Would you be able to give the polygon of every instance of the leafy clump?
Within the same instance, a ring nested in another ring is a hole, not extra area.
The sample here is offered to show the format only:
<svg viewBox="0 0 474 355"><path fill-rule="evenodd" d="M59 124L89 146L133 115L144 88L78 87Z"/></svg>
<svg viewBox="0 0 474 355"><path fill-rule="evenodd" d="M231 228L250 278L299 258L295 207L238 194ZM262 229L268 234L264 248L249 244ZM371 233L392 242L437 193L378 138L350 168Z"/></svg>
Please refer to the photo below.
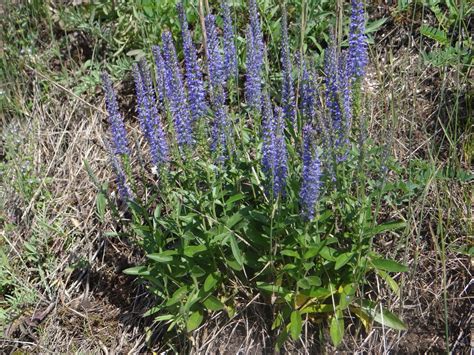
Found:
<svg viewBox="0 0 474 355"><path fill-rule="evenodd" d="M340 343L344 334L345 314L352 313L368 328L373 320L396 329L405 329L403 322L376 303L365 298L360 286L367 283L367 274L375 272L398 293L398 285L389 273L406 271L407 267L376 254L372 246L374 237L378 234L403 228L403 221L378 222L382 199L392 193L386 184L388 175L396 166L387 156L387 150L379 148L366 138L362 97L363 78L368 60L363 6L359 0L353 0L348 49L343 50L333 34L324 55L324 65L321 69L302 56L295 63L289 43L286 10L282 9L281 61L282 75L271 70L256 1L249 0L249 24L246 30L245 75L238 73L238 52L243 51L232 38L235 32L227 3L222 6L224 29L218 31L216 15L208 14L205 19L205 57L199 62L182 5L178 6L184 50L184 74L179 64L171 32L163 31L162 45L153 47L155 63L155 86L148 65L144 58L133 69L136 86L138 119L148 146L156 181L140 184L142 171L136 172L113 89L107 75L103 75L111 130L111 154L120 200L128 210L128 219L115 212L118 223L145 249L148 262L124 271L146 280L149 291L157 296L157 304L146 313L168 324L168 330L192 331L199 327L208 314L224 309L232 317L237 309L233 301L241 285L263 297L273 309L273 328L278 330L277 347L289 337L295 340L301 336L303 320L325 319L334 344ZM103 191L100 196L101 216L105 212ZM239 101L241 89L245 102Z"/></svg>

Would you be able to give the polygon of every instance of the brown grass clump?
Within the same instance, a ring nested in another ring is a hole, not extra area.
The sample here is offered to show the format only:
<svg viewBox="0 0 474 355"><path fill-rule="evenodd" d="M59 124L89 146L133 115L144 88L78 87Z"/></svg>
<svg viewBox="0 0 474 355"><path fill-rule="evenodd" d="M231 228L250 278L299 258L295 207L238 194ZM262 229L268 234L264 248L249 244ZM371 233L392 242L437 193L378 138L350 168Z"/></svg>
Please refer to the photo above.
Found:
<svg viewBox="0 0 474 355"><path fill-rule="evenodd" d="M83 352L96 352L103 348L129 351L144 346L137 339L143 339L143 328L145 324L140 315L146 304L146 298L140 297L141 304L137 303L140 287L120 271L135 262L138 254L134 248L118 239L109 240L103 236L104 231L114 228L111 223L100 223L95 213L96 188L83 163L88 162L99 181L106 182L113 180L104 147L105 127L103 110L95 105L103 106L101 102L89 102L76 96L68 89L48 78L45 74L30 69L24 74L28 79L29 92L16 91L20 115L7 115L2 130L3 135L14 134L22 141L16 148L17 159L29 159L33 168L31 175L38 181L27 200L15 186L15 181L4 186L5 224L16 226L5 233L4 239L11 248L11 265L22 271L17 277L35 294L35 303L19 311L14 321L8 325L3 342L4 349L12 350L20 346L24 349L47 349L54 352L68 352L74 349ZM22 251L32 238L40 232L42 251L47 262L39 267L31 265L17 251ZM13 169L3 182L15 177ZM47 95L42 92L47 84L49 88Z"/></svg>

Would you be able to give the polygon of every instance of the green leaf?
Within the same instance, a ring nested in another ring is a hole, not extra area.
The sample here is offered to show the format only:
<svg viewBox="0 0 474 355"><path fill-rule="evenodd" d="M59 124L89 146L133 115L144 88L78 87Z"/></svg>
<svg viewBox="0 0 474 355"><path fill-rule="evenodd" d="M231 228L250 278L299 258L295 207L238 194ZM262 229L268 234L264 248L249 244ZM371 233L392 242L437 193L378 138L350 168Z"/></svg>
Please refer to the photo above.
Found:
<svg viewBox="0 0 474 355"><path fill-rule="evenodd" d="M127 52L126 55L130 57L141 58L145 56L145 54L143 50L141 49L135 49Z"/></svg>
<svg viewBox="0 0 474 355"><path fill-rule="evenodd" d="M212 295L210 295L203 303L203 304L208 310L213 311L218 311L224 308L224 304L216 297Z"/></svg>
<svg viewBox="0 0 474 355"><path fill-rule="evenodd" d="M393 260L389 259L376 258L372 258L371 261L372 264L376 269L391 272L405 272L409 270L408 267Z"/></svg>
<svg viewBox="0 0 474 355"><path fill-rule="evenodd" d="M157 205L154 211L154 217L156 220L160 218L161 216L161 205Z"/></svg>
<svg viewBox="0 0 474 355"><path fill-rule="evenodd" d="M338 270L349 262L352 258L354 254L353 252L347 252L340 255L336 258L335 270Z"/></svg>
<svg viewBox="0 0 474 355"><path fill-rule="evenodd" d="M140 237L145 240L149 238L150 235L149 228L148 226L133 224L132 227L133 231Z"/></svg>
<svg viewBox="0 0 474 355"><path fill-rule="evenodd" d="M196 254L203 252L207 250L207 247L204 245L189 245L191 246L186 246L184 249L184 255L188 257L192 257Z"/></svg>
<svg viewBox="0 0 474 355"><path fill-rule="evenodd" d="M368 333L370 330L371 324L372 322L370 316L360 308L352 305L350 307L351 312L355 314L357 316L364 326L365 329Z"/></svg>
<svg viewBox="0 0 474 355"><path fill-rule="evenodd" d="M218 279L215 274L210 273L206 278L204 284L204 291L207 292L211 291L214 288L218 281Z"/></svg>
<svg viewBox="0 0 474 355"><path fill-rule="evenodd" d="M194 277L199 278L205 275L206 275L206 271L203 268L196 264L197 265L193 265L191 269L191 275Z"/></svg>
<svg viewBox="0 0 474 355"><path fill-rule="evenodd" d="M172 319L176 317L175 316L171 314L166 314L168 315L163 315L155 317L155 321L159 322L162 321L167 321Z"/></svg>
<svg viewBox="0 0 474 355"><path fill-rule="evenodd" d="M105 214L106 201L107 203L106 197L101 191L97 196L96 201L96 205L98 216L102 222Z"/></svg>
<svg viewBox="0 0 474 355"><path fill-rule="evenodd" d="M369 22L366 27L365 32L366 34L370 33L375 32L380 29L381 26L385 23L387 19L386 18L382 18L375 21Z"/></svg>
<svg viewBox="0 0 474 355"><path fill-rule="evenodd" d="M298 280L297 284L298 286L299 287L303 289L309 289L314 286L320 286L321 284L321 279L317 276L309 276Z"/></svg>
<svg viewBox="0 0 474 355"><path fill-rule="evenodd" d="M230 235L230 241L232 253L237 263L242 267L244 262L243 260L243 256L235 238L234 235Z"/></svg>
<svg viewBox="0 0 474 355"><path fill-rule="evenodd" d="M406 330L407 327L403 321L399 319L396 315L376 304L372 302L367 300L362 300L362 309L367 313L377 322L385 326L398 330Z"/></svg>
<svg viewBox="0 0 474 355"><path fill-rule="evenodd" d="M141 206L139 204L132 200L128 200L127 205L128 203L128 206L136 216L147 216L146 210Z"/></svg>
<svg viewBox="0 0 474 355"><path fill-rule="evenodd" d="M321 241L318 246L310 248L304 253L303 258L306 259L310 259L314 257L320 253L322 248L326 245L326 241Z"/></svg>
<svg viewBox="0 0 474 355"><path fill-rule="evenodd" d="M320 277L316 276L307 276L306 278L311 286L321 286L322 282Z"/></svg>
<svg viewBox="0 0 474 355"><path fill-rule="evenodd" d="M298 288L306 290L311 288L311 286L308 281L307 279L303 278L299 280L298 279L297 284Z"/></svg>
<svg viewBox="0 0 474 355"><path fill-rule="evenodd" d="M347 308L352 301L352 299L355 293L355 288L353 284L347 284L342 287L342 288L343 289L339 288L340 297L338 307L339 310L343 310Z"/></svg>
<svg viewBox="0 0 474 355"><path fill-rule="evenodd" d="M406 223L402 221L390 221L392 222L388 222L381 224L380 224L372 228L367 231L368 236L373 236L381 233L395 230L403 228L406 226Z"/></svg>
<svg viewBox="0 0 474 355"><path fill-rule="evenodd" d="M336 312L336 315L333 316L331 320L330 329L330 333L331 339L334 345L337 346L341 343L343 338L344 332L344 321L341 312Z"/></svg>
<svg viewBox="0 0 474 355"><path fill-rule="evenodd" d="M147 317L156 313L163 309L162 305L157 307L153 307L151 308L143 314L143 317Z"/></svg>
<svg viewBox="0 0 474 355"><path fill-rule="evenodd" d="M276 316L271 326L271 330L273 330L280 327L282 324L284 320L282 314L279 312Z"/></svg>
<svg viewBox="0 0 474 355"><path fill-rule="evenodd" d="M400 292L399 287L397 283L389 274L384 271L380 270L376 270L377 274L383 279L385 280L385 281L396 295L400 296Z"/></svg>
<svg viewBox="0 0 474 355"><path fill-rule="evenodd" d="M233 206L234 202L241 200L245 198L245 195L240 193L232 196L225 202L228 209L229 208Z"/></svg>
<svg viewBox="0 0 474 355"><path fill-rule="evenodd" d="M323 300L330 296L333 293L335 293L335 290L332 292L329 290L323 287L316 287L310 289L309 292L303 292L303 293L312 298L316 298L320 300Z"/></svg>
<svg viewBox="0 0 474 355"><path fill-rule="evenodd" d="M188 287L186 286L182 286L184 287L181 287L174 292L171 298L167 300L166 305L168 307L173 305L177 303L183 299L186 295L188 290Z"/></svg>
<svg viewBox="0 0 474 355"><path fill-rule="evenodd" d="M301 334L302 328L302 320L301 313L297 310L296 310L291 313L290 321L291 319L290 326L290 335L293 340L297 340Z"/></svg>
<svg viewBox="0 0 474 355"><path fill-rule="evenodd" d="M231 268L236 271L240 271L242 270L242 266L237 262L236 261L231 259L227 259L226 261L230 268Z"/></svg>
<svg viewBox="0 0 474 355"><path fill-rule="evenodd" d="M299 253L297 251L293 250L286 249L281 251L281 255L284 255L292 257L299 259L300 259Z"/></svg>
<svg viewBox="0 0 474 355"><path fill-rule="evenodd" d="M203 315L201 311L200 310L192 313L190 317L188 319L186 323L186 328L188 332L190 332L198 328L201 324L203 320Z"/></svg>
<svg viewBox="0 0 474 355"><path fill-rule="evenodd" d="M288 263L290 264L283 265L285 266L281 269L284 271L288 271L293 270L297 268L298 267L294 264Z"/></svg>
<svg viewBox="0 0 474 355"><path fill-rule="evenodd" d="M279 351L288 337L288 331L286 327L278 334L275 344L275 349L278 353Z"/></svg>
<svg viewBox="0 0 474 355"><path fill-rule="evenodd" d="M336 250L332 248L325 246L321 249L320 254L324 259L325 259L329 261L336 261L336 258L334 254L336 253Z"/></svg>
<svg viewBox="0 0 474 355"><path fill-rule="evenodd" d="M148 258L154 261L161 263L168 263L172 261L173 259L173 257L171 255L167 254L164 253L166 252L161 252L163 253L158 253L148 254L147 257Z"/></svg>
<svg viewBox="0 0 474 355"><path fill-rule="evenodd" d="M258 283L257 281L257 288L266 291L279 294L287 294L288 292L288 290L287 290L281 286L279 286L259 281Z"/></svg>
<svg viewBox="0 0 474 355"><path fill-rule="evenodd" d="M243 218L243 215L239 212L238 212L234 214L227 220L226 225L230 230L234 225L235 225L240 222Z"/></svg>
<svg viewBox="0 0 474 355"><path fill-rule="evenodd" d="M109 237L119 237L120 235L119 233L110 231L108 232L106 232L105 231L104 236Z"/></svg>
<svg viewBox="0 0 474 355"><path fill-rule="evenodd" d="M303 308L301 311L302 314L305 314L310 313L308 314L315 313L330 313L334 312L334 308L332 304L321 304L319 305L311 305Z"/></svg>
<svg viewBox="0 0 474 355"><path fill-rule="evenodd" d="M138 266L134 267L128 268L124 270L123 269L123 273L134 276L150 276L150 272L147 267L148 266Z"/></svg>
<svg viewBox="0 0 474 355"><path fill-rule="evenodd" d="M420 33L424 36L434 40L440 44L445 45L449 44L449 40L447 36L446 32L443 31L431 26L424 24L420 27Z"/></svg>

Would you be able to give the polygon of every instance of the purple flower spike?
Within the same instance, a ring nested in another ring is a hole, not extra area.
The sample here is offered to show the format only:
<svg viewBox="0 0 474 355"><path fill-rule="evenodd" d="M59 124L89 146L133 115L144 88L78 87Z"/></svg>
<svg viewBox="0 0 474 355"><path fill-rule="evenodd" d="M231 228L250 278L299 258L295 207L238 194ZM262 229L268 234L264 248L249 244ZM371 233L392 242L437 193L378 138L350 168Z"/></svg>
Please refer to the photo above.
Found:
<svg viewBox="0 0 474 355"><path fill-rule="evenodd" d="M229 139L230 131L230 124L226 110L225 105L218 105L214 110L215 117L213 123L211 133L211 151L215 152L218 151L220 155L220 160L223 161L227 156L227 152L230 143Z"/></svg>
<svg viewBox="0 0 474 355"><path fill-rule="evenodd" d="M226 97L225 88L226 78L225 73L225 69L215 22L215 15L209 14L206 18L207 49L208 57L208 68L210 80L210 93L214 115L214 120L211 131L211 151L219 151L221 162L226 158L226 150L228 149L230 129L230 124L225 106Z"/></svg>
<svg viewBox="0 0 474 355"><path fill-rule="evenodd" d="M287 162L287 151L284 132L285 128L285 122L282 109L276 106L275 111L276 126L275 129L276 151L275 163L274 186L274 193L279 194L285 195L286 180L288 171Z"/></svg>
<svg viewBox="0 0 474 355"><path fill-rule="evenodd" d="M187 145L193 145L190 111L183 84L182 76L179 68L175 49L172 37L170 32L167 31L162 34L163 47L163 51L164 83L166 95L174 122L179 147L182 148Z"/></svg>
<svg viewBox="0 0 474 355"><path fill-rule="evenodd" d="M350 74L348 66L348 59L346 53L342 52L340 56L339 61L338 81L339 101L342 106L342 116L343 118L340 135L339 139L344 146L348 149L349 139L349 134L351 125L352 117L352 103L351 80ZM344 161L345 157L341 157ZM347 155L347 152L344 154Z"/></svg>
<svg viewBox="0 0 474 355"><path fill-rule="evenodd" d="M291 63L289 43L287 23L287 12L284 7L282 15L282 21L281 34L282 38L281 45L282 78L282 86L281 99L284 116L292 125L296 130L296 123L295 100L291 71Z"/></svg>
<svg viewBox="0 0 474 355"><path fill-rule="evenodd" d="M249 0L249 25L246 31L246 66L245 99L248 105L259 112L261 111L262 97L261 88L262 72L264 61L264 49L263 36L259 14L257 6L256 0Z"/></svg>
<svg viewBox="0 0 474 355"><path fill-rule="evenodd" d="M216 88L225 84L225 68L220 46L220 42L218 36L217 29L215 23L215 16L211 14L207 15L205 20L207 40L208 66L210 81L212 89Z"/></svg>
<svg viewBox="0 0 474 355"><path fill-rule="evenodd" d="M311 66L308 68L306 64L306 60L303 59L302 66L302 73L301 94L300 92L301 99L300 106L302 114L304 118L307 122L311 122L315 119L316 115L316 111L317 97L318 93L317 90L316 77L315 79L316 74Z"/></svg>
<svg viewBox="0 0 474 355"><path fill-rule="evenodd" d="M120 199L125 202L133 199L133 195L129 186L126 180L126 176L119 160L115 154L109 154L111 161L112 167L115 174L115 178L117 186L119 193Z"/></svg>
<svg viewBox="0 0 474 355"><path fill-rule="evenodd" d="M256 0L249 0L249 18L250 26L252 34L255 53L254 55L257 67L261 70L264 60L264 51L263 34L262 32L260 18L257 6Z"/></svg>
<svg viewBox="0 0 474 355"><path fill-rule="evenodd" d="M312 127L308 124L303 127L303 139L304 141L302 161L303 159L302 182L299 196L302 209L303 218L307 220L311 220L314 218L315 210L315 205L319 197L322 183L321 182L321 162L317 151L314 147L312 138L314 133Z"/></svg>
<svg viewBox="0 0 474 355"><path fill-rule="evenodd" d="M156 86L158 97L158 103L160 110L164 111L165 105L165 87L164 80L165 73L164 62L161 49L159 46L153 46L152 49L153 57L154 57L156 72L155 70L156 78Z"/></svg>
<svg viewBox="0 0 474 355"><path fill-rule="evenodd" d="M339 147L341 143L340 137L342 126L342 111L340 106L339 95L338 66L337 50L333 36L332 40L325 52L324 64L326 95L326 105L329 112L330 120L330 126L329 137L331 141L329 145L333 148Z"/></svg>
<svg viewBox="0 0 474 355"><path fill-rule="evenodd" d="M225 79L227 80L238 76L238 65L236 49L235 44L235 39L234 32L229 4L228 5L228 0L222 0L221 9L222 9L223 25L224 52L224 57Z"/></svg>
<svg viewBox="0 0 474 355"><path fill-rule="evenodd" d="M273 112L268 94L263 99L262 107L262 131L263 135L262 156L262 166L264 172L271 182L271 189L274 197L285 194L286 181L288 168L287 167L287 153L284 132L284 120L282 110L277 107Z"/></svg>
<svg viewBox="0 0 474 355"><path fill-rule="evenodd" d="M348 62L349 72L352 80L357 80L365 75L365 69L368 63L367 45L365 31L365 26L364 9L362 0L352 0L351 5L352 9L349 32L349 55Z"/></svg>
<svg viewBox="0 0 474 355"><path fill-rule="evenodd" d="M325 144L332 149L346 147L346 153L337 155L337 161L345 160L347 152L349 139L349 133L352 116L352 102L350 76L346 54L343 52L338 55L334 38L332 36L332 41L327 49L325 55L325 67L326 105L329 112L330 121L327 132L329 141Z"/></svg>
<svg viewBox="0 0 474 355"><path fill-rule="evenodd" d="M156 166L165 163L168 159L168 147L156 104L155 94L149 69L145 59L142 59L138 65L134 65L133 72L135 83L137 99L137 109L140 125L145 136L150 146L151 155L153 163Z"/></svg>
<svg viewBox="0 0 474 355"><path fill-rule="evenodd" d="M179 2L177 6L181 28L183 41L184 62L185 68L185 77L187 89L188 89L189 103L193 120L196 120L204 115L207 110L207 106L205 98L205 92L202 73L198 62L197 53L194 44L193 44L182 2Z"/></svg>
<svg viewBox="0 0 474 355"><path fill-rule="evenodd" d="M262 165L264 173L268 176L272 176L273 165L275 153L275 141L274 137L275 125L273 114L272 106L268 94L263 96L262 109L262 136L263 140L262 151Z"/></svg>
<svg viewBox="0 0 474 355"><path fill-rule="evenodd" d="M261 65L259 64L258 51L255 45L255 40L251 26L248 26L246 33L246 42L247 46L246 61L246 66L245 97L246 102L251 108L255 109L260 112L261 108L262 95L261 90Z"/></svg>
<svg viewBox="0 0 474 355"><path fill-rule="evenodd" d="M108 74L104 72L101 77L106 98L106 106L108 113L109 123L110 129L113 154L119 155L124 154L129 154L128 142L125 128L122 115L120 113L117 101L116 96L112 83Z"/></svg>

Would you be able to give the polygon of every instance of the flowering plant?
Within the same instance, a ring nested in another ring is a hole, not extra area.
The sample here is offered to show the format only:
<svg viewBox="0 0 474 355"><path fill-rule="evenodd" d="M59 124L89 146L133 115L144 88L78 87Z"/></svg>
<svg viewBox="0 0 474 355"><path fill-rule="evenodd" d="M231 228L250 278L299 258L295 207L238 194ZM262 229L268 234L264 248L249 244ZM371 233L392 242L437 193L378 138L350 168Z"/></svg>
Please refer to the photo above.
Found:
<svg viewBox="0 0 474 355"><path fill-rule="evenodd" d="M274 317L272 328L278 329L278 347L290 336L295 340L301 336L303 322L318 319L327 321L333 343L340 344L344 331L344 317L349 313L357 316L367 328L373 320L396 329L405 329L404 323L374 301L366 298L360 287L366 284L366 275L375 272L398 293L398 285L388 273L406 271L406 267L392 260L385 259L374 251L373 240L377 234L403 228L405 223L398 221L378 222L382 197L394 192L386 184L389 170L397 165L366 137L360 93L368 60L362 0L353 0L348 48L343 50L332 35L324 54L324 67L319 68L302 56L294 63L289 42L286 10L282 7L280 94L272 97L276 84L270 80L268 59L256 0L249 0L249 24L245 30L245 74L239 73L238 56L244 49L237 46L229 4L224 0L221 9L223 30L219 32L214 14L209 13L204 20L204 56L200 62L182 4L177 7L183 44L184 70L180 67L172 34L164 30L161 45L153 47L155 78L144 58L132 68L136 90L138 119L149 150L149 162L156 174L152 181L139 186L125 129L111 82L107 74L103 75L110 127L110 153L120 199L130 213L116 216L125 229L146 251L148 262L124 271L146 280L148 288L157 298L157 304L146 313L173 329L192 331L199 327L207 313L224 310L232 317L238 309L233 301L240 291L238 284L270 301ZM233 94L244 89L244 103Z"/></svg>

